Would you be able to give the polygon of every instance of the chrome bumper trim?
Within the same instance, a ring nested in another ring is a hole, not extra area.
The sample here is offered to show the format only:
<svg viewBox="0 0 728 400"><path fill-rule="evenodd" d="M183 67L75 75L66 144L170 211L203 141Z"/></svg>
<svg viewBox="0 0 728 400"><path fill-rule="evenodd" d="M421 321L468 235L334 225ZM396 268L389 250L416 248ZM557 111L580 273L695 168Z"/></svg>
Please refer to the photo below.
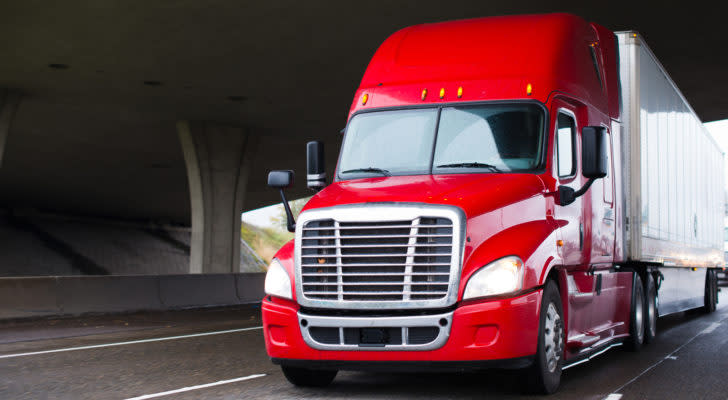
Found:
<svg viewBox="0 0 728 400"><path fill-rule="evenodd" d="M309 315L298 312L299 325L304 340L310 347L320 350L345 350L368 351L420 351L437 349L443 346L449 337L452 324L453 312L433 315L396 317L333 317ZM403 344L395 345L390 344L374 347L355 344L344 344L343 328L401 328ZM416 327L439 327L439 333L433 341L423 344L407 344L408 328ZM326 344L315 341L308 332L311 327L339 328L340 344ZM440 323L443 318L446 322L444 327ZM302 320L306 320L305 327Z"/></svg>

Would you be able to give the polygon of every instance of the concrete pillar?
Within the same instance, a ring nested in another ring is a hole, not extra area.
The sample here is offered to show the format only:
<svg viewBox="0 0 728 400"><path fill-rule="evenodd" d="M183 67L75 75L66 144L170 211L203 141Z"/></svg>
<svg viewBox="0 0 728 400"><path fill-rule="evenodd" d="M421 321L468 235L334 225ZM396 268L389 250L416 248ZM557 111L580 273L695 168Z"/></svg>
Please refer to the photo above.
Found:
<svg viewBox="0 0 728 400"><path fill-rule="evenodd" d="M4 157L7 139L13 119L21 98L20 94L16 92L0 89L0 166L1 168Z"/></svg>
<svg viewBox="0 0 728 400"><path fill-rule="evenodd" d="M252 156L256 142L245 129L204 122L178 121L177 128L185 159L191 198L191 220L192 228L190 256L190 273L221 273L240 272L240 215L243 209L243 205Z"/></svg>

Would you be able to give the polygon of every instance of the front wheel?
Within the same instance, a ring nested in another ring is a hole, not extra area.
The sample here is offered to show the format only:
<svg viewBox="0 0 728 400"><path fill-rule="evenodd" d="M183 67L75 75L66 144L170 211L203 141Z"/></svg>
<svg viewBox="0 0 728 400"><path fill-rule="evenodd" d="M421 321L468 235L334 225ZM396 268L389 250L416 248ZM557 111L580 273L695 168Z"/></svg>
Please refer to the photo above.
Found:
<svg viewBox="0 0 728 400"><path fill-rule="evenodd" d="M281 366L284 375L289 382L296 386L307 387L323 387L329 385L334 379L338 371L334 370L317 370L304 368Z"/></svg>
<svg viewBox="0 0 728 400"><path fill-rule="evenodd" d="M548 281L544 289L540 312L539 331L536 358L534 364L529 372L530 388L535 392L547 394L553 393L558 389L562 370L564 343L564 327L562 303L557 285L552 281Z"/></svg>

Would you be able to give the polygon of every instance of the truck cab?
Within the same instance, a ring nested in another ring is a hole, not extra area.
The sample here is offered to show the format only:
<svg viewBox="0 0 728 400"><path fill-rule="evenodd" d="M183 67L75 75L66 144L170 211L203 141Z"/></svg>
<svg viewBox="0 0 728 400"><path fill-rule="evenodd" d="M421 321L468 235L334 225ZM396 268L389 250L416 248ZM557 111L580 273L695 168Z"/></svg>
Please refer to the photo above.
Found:
<svg viewBox="0 0 728 400"><path fill-rule="evenodd" d="M507 368L526 368L534 390L552 394L558 387L562 369L624 342L636 349L654 336L656 289L650 292L647 280L625 265L624 234L620 151L620 92L616 35L601 26L567 14L483 18L413 26L394 33L376 50L352 102L333 182L324 187L321 145L309 143L309 186L318 190L291 228L296 238L281 248L269 268L262 307L267 352L293 384L323 386L341 369L416 370ZM270 185L281 190L292 183L292 171L273 171L269 177Z"/></svg>

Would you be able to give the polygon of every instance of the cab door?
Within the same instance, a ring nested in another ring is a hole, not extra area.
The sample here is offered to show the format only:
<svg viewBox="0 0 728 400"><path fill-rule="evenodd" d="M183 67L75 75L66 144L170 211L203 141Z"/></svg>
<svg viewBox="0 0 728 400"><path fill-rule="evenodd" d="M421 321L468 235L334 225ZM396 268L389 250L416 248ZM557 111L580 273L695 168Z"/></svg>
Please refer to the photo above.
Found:
<svg viewBox="0 0 728 400"><path fill-rule="evenodd" d="M577 198L573 203L563 206L557 204L554 208L554 216L559 227L559 234L562 244L559 248L559 254L567 274L568 306L568 323L567 346L585 347L592 339L589 334L593 325L592 313L595 305L596 290L594 273L590 269L590 235L591 231L589 226L591 201L588 194ZM557 183L557 187L562 185L570 187L576 191L582 187L586 180L582 178L580 165L582 121L586 120L585 106L573 103L567 99L557 98L552 102L551 117L551 126L554 142L552 158L552 173Z"/></svg>
<svg viewBox="0 0 728 400"><path fill-rule="evenodd" d="M608 136L607 145L608 164L609 166L607 176L595 182L589 190L591 192L591 225L592 229L591 236L591 247L590 264L607 264L611 265L614 259L615 228L616 229L615 219L614 196L614 176L612 136L609 128L605 127Z"/></svg>

